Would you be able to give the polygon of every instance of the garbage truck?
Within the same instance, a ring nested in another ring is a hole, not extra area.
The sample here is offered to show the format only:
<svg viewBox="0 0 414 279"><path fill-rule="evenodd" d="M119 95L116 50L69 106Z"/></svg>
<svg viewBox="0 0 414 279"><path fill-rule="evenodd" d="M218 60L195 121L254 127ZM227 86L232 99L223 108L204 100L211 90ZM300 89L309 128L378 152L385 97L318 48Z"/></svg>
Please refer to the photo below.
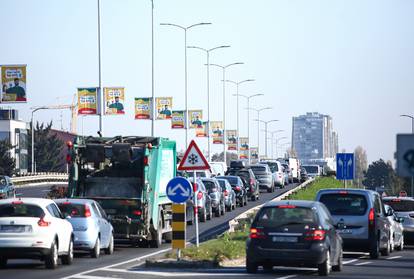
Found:
<svg viewBox="0 0 414 279"><path fill-rule="evenodd" d="M112 138L94 137L77 137L73 143L68 142L68 148L67 161L69 169L68 198L86 198L95 200L101 205L113 227L115 240L121 240L128 241L135 246L144 247L150 246L156 248L160 246L163 239L171 241L172 233L172 204L166 194L166 187L168 183L176 174L176 141L156 137L122 136L117 136Z"/></svg>

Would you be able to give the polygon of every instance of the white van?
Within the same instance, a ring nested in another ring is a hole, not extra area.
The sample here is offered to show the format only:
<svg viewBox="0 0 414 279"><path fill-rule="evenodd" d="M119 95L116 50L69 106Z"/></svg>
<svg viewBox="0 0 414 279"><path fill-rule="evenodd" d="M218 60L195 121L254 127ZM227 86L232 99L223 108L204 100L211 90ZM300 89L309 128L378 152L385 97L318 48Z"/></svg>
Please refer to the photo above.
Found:
<svg viewBox="0 0 414 279"><path fill-rule="evenodd" d="M215 176L224 176L227 171L227 164L226 166L225 162L209 162L211 173Z"/></svg>
<svg viewBox="0 0 414 279"><path fill-rule="evenodd" d="M296 184L297 183L299 182L301 178L300 171L300 164L298 159L296 158L289 158L288 160L288 164L292 174L293 180Z"/></svg>

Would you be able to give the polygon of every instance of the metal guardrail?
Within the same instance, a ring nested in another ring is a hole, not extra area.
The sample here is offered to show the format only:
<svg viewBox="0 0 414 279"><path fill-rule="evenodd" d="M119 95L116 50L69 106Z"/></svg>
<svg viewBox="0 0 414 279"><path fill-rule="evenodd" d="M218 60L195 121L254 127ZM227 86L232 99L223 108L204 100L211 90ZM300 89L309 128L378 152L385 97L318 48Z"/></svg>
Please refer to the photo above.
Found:
<svg viewBox="0 0 414 279"><path fill-rule="evenodd" d="M235 229L239 223L239 219L240 220L246 219L249 215L253 213L263 206L265 204L261 204L248 210L239 215L235 218L229 221L229 232L234 232ZM290 190L282 194L271 200L272 201L278 201L282 200L286 198L290 195L306 187L312 182L314 181L314 179L310 179L305 182Z"/></svg>
<svg viewBox="0 0 414 279"><path fill-rule="evenodd" d="M68 180L68 174L64 173L37 173L33 175L29 174L25 176L12 177L11 179L13 183L17 186L21 186L29 184L45 182L67 182Z"/></svg>

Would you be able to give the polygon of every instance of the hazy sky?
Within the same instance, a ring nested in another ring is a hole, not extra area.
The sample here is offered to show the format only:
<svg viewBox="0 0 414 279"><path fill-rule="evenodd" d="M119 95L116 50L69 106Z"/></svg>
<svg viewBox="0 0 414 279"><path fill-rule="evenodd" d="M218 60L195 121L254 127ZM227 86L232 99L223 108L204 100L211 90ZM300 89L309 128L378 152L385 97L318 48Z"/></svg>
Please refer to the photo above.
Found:
<svg viewBox="0 0 414 279"><path fill-rule="evenodd" d="M396 133L410 132L410 120L399 118L399 114L414 114L414 16L414 1L406 0L380 1L340 0L313 1L277 0L155 0L155 96L172 96L174 109L184 109L184 34L182 30L158 25L162 22L189 25L200 22L212 22L210 26L196 27L188 32L188 44L209 48L228 43L232 48L218 50L211 55L211 63L225 64L242 61L246 64L227 69L227 77L232 80L257 79L240 86L240 94L264 93L265 97L258 97L252 102L255 107L272 106L274 110L262 112L262 120L277 119L281 121L269 125L269 130L285 129L283 136L291 137L292 116L315 111L333 116L334 129L338 132L340 149L351 151L359 145L366 149L369 161L380 159L393 160ZM71 103L77 87L98 86L97 21L96 0L0 0L1 22L0 64L28 64L28 103L9 106L19 109L21 118L29 122L31 106ZM122 116L105 116L104 121L104 135L150 135L150 121L133 120L133 98L151 96L151 0L102 0L102 70L103 86L124 86L126 90L126 114ZM188 77L189 109L206 109L205 54L196 50L188 50ZM222 100L221 71L211 67L211 120L222 120ZM39 121L54 121L55 128L61 128L61 117L64 129L69 129L70 112L40 111L35 114ZM170 121L156 121L156 135L169 137L178 141L180 150L184 144L184 130L170 130ZM227 128L236 128L235 86L227 84ZM98 129L98 116L78 117L78 131L87 134L95 134ZM247 135L246 101L240 100L241 137ZM252 146L256 145L256 123L251 123ZM199 144L206 150L206 139L197 139ZM222 145L214 145L213 152L222 151Z"/></svg>

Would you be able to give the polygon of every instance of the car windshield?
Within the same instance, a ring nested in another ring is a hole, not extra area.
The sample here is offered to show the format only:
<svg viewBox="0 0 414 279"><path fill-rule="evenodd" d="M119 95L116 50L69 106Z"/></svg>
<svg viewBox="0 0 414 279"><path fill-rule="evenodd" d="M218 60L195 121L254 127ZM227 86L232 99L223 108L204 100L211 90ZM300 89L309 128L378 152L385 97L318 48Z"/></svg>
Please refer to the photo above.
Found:
<svg viewBox="0 0 414 279"><path fill-rule="evenodd" d="M392 200L384 200L384 203L387 204L392 207L393 210L397 212L407 212L414 211L414 201L410 200L394 199Z"/></svg>
<svg viewBox="0 0 414 279"><path fill-rule="evenodd" d="M303 166L303 167L307 172L308 173L315 173L317 174L319 170L318 166Z"/></svg>
<svg viewBox="0 0 414 279"><path fill-rule="evenodd" d="M266 163L269 167L272 173L273 172L277 172L278 170L278 164L274 162L265 162L265 165Z"/></svg>
<svg viewBox="0 0 414 279"><path fill-rule="evenodd" d="M84 217L85 215L85 205L83 204L77 204L69 202L63 202L57 204L59 208L64 215L66 218L66 216L77 217Z"/></svg>
<svg viewBox="0 0 414 279"><path fill-rule="evenodd" d="M332 215L348 215L359 216L364 215L367 209L367 202L365 196L357 194L347 194L333 193L331 194L323 194L320 198L320 202L324 203L329 210Z"/></svg>
<svg viewBox="0 0 414 279"><path fill-rule="evenodd" d="M261 227L277 227L285 225L294 224L313 224L317 222L317 218L315 212L310 208L293 206L288 208L275 206L277 207L266 207L261 210L258 214L256 221L256 226Z"/></svg>
<svg viewBox="0 0 414 279"><path fill-rule="evenodd" d="M14 204L4 204L0 205L0 217L35 217L39 218L45 215L43 209L40 207L36 205L21 203L16 203Z"/></svg>
<svg viewBox="0 0 414 279"><path fill-rule="evenodd" d="M230 176L226 176L228 177L220 177L221 179L225 179L232 185L237 185L239 181L238 178L239 177Z"/></svg>
<svg viewBox="0 0 414 279"><path fill-rule="evenodd" d="M220 183L218 184L223 188L227 187L226 186L225 180L221 179L216 180Z"/></svg>
<svg viewBox="0 0 414 279"><path fill-rule="evenodd" d="M236 170L229 172L229 175L239 176L241 178L246 181L250 180L249 179L249 175L250 176L248 171L243 171L239 170L237 171ZM230 183L232 184L231 181Z"/></svg>

